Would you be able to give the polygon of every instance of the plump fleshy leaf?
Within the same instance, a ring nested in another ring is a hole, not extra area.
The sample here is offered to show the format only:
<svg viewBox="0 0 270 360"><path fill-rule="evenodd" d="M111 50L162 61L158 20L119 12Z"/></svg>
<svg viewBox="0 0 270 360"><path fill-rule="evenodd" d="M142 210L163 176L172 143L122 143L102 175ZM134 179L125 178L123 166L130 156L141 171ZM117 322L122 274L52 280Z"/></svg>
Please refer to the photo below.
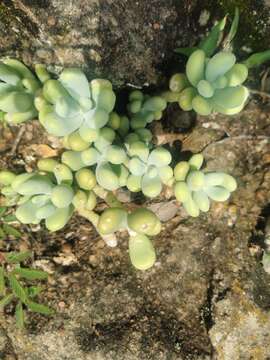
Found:
<svg viewBox="0 0 270 360"><path fill-rule="evenodd" d="M63 228L67 223L71 217L73 212L73 206L70 206L66 208L60 208L56 210L54 214L49 217L45 220L46 226L48 230L54 232L59 230Z"/></svg>
<svg viewBox="0 0 270 360"><path fill-rule="evenodd" d="M240 85L247 79L248 75L248 68L243 64L235 64L225 75L228 81L227 84L227 86L236 86Z"/></svg>
<svg viewBox="0 0 270 360"><path fill-rule="evenodd" d="M245 87L243 86L238 86L234 87L229 87L222 89L217 89L214 96L212 100L213 104L225 109L237 108L238 107L242 105L246 101L247 97L247 91Z"/></svg>
<svg viewBox="0 0 270 360"><path fill-rule="evenodd" d="M212 82L216 80L219 77L223 75L231 69L235 63L236 62L236 58L234 54L230 52L222 51L220 52L219 52L211 58L208 62L206 66L205 74L206 78L207 81Z"/></svg>
<svg viewBox="0 0 270 360"><path fill-rule="evenodd" d="M16 217L21 223L26 224L36 223L39 219L36 218L36 213L38 209L38 206L34 205L30 200L25 203L19 206L16 211L15 213Z"/></svg>
<svg viewBox="0 0 270 360"><path fill-rule="evenodd" d="M81 97L85 97L88 98L90 97L90 93L89 84L87 79L85 75L80 69L76 68L68 68L64 69L59 78L59 80L61 83L69 93L71 96L77 99Z"/></svg>
<svg viewBox="0 0 270 360"><path fill-rule="evenodd" d="M110 191L116 190L119 186L119 179L117 175L114 171L114 168L107 162L102 162L97 166L96 171L96 177L98 184L107 190L112 190Z"/></svg>
<svg viewBox="0 0 270 360"><path fill-rule="evenodd" d="M160 146L161 147L157 147L152 151L151 152L148 159L148 165L154 165L158 167L162 167L170 164L170 163L172 159L170 152L164 148Z"/></svg>
<svg viewBox="0 0 270 360"><path fill-rule="evenodd" d="M150 239L146 236L142 234L139 234L135 236L131 236L129 239L129 254L132 265L136 268L140 270L146 270L153 266L156 260L156 256L154 248Z"/></svg>
<svg viewBox="0 0 270 360"><path fill-rule="evenodd" d="M191 196L187 201L183 202L183 206L186 211L188 214L189 215L193 217L198 217L200 212L199 208L195 202L192 198Z"/></svg>
<svg viewBox="0 0 270 360"><path fill-rule="evenodd" d="M229 190L225 189L224 187L218 186L211 186L206 188L205 187L205 191L210 198L215 201L223 202L227 200L230 196L230 194Z"/></svg>
<svg viewBox="0 0 270 360"><path fill-rule="evenodd" d="M197 95L197 91L196 89L192 87L188 87L181 92L179 96L179 105L184 111L188 111L192 110L192 102L193 98Z"/></svg>
<svg viewBox="0 0 270 360"><path fill-rule="evenodd" d="M207 195L204 191L197 191L192 193L192 197L194 201L198 207L201 211L206 212L208 211L210 207L210 203L209 199Z"/></svg>
<svg viewBox="0 0 270 360"><path fill-rule="evenodd" d="M119 230L124 224L125 226L126 218L126 212L123 208L113 207L115 208L110 208L105 210L100 216L97 228L99 232L103 235L106 235L114 233L114 232Z"/></svg>
<svg viewBox="0 0 270 360"><path fill-rule="evenodd" d="M205 61L205 52L202 50L195 50L189 58L186 65L186 74L189 81L193 86L197 86L200 80L204 79Z"/></svg>
<svg viewBox="0 0 270 360"><path fill-rule="evenodd" d="M162 189L162 184L160 179L159 176L154 177L154 178L150 176L147 174L145 174L142 178L141 186L143 194L148 197L153 198L159 195Z"/></svg>
<svg viewBox="0 0 270 360"><path fill-rule="evenodd" d="M210 115L213 109L211 103L204 98L204 97L198 95L193 98L192 103L193 110L200 115L205 116Z"/></svg>

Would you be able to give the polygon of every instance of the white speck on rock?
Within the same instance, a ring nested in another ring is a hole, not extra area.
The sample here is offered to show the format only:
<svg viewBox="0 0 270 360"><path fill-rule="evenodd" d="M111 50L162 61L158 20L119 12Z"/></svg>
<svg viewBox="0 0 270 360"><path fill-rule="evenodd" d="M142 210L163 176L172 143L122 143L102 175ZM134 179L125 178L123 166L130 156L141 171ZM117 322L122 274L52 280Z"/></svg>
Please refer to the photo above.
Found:
<svg viewBox="0 0 270 360"><path fill-rule="evenodd" d="M205 26L207 23L210 17L210 13L209 11L205 9L205 10L202 11L199 18L199 22L200 26Z"/></svg>

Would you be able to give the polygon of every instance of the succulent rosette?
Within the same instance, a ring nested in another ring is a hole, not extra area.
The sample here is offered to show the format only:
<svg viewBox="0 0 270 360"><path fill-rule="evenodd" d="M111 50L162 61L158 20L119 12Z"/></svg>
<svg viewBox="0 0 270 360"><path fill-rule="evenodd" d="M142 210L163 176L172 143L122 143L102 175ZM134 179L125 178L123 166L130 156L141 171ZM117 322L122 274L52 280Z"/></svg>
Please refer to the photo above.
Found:
<svg viewBox="0 0 270 360"><path fill-rule="evenodd" d="M182 203L184 208L189 215L195 217L199 216L200 211L207 212L210 207L210 199L219 202L223 202L228 200L232 192L236 190L237 184L233 177L223 172L205 172L200 170L203 163L203 156L200 154L196 154L188 161L182 161L178 163L174 169L174 179L175 177L174 191L176 199Z"/></svg>
<svg viewBox="0 0 270 360"><path fill-rule="evenodd" d="M128 110L130 114L131 118L130 122L130 126L133 130L143 128L149 123L150 123L154 120L160 120L162 117L162 113L165 109L167 104L165 100L160 96L154 96L144 95L140 90L135 90L130 93L129 98Z"/></svg>
<svg viewBox="0 0 270 360"><path fill-rule="evenodd" d="M57 231L64 227L72 215L73 211L72 201L74 196L74 192L70 184L64 183L57 184L51 177L43 173L24 173L13 177L4 189L9 186L9 196L14 196L15 194L19 196L17 203L18 205L15 215L20 222L24 224L37 224L44 220L47 228L51 231Z"/></svg>
<svg viewBox="0 0 270 360"><path fill-rule="evenodd" d="M170 152L163 147L159 146L152 150L149 149L149 145L142 141L138 141L131 136L126 142L127 151L130 158L128 164L128 168L131 174L129 176L127 180L127 186L129 190L133 192L142 191L144 195L151 198L159 195L162 189L162 184L171 185L173 181L173 170L169 165L172 159Z"/></svg>
<svg viewBox="0 0 270 360"><path fill-rule="evenodd" d="M95 167L94 172L97 183L105 189L108 190L115 190L122 186L125 186L129 172L127 168L124 164L126 164L127 158L126 150L120 145L113 144L115 137L115 131L109 127L103 127L99 132L93 143L88 143L84 141L78 133L73 133L64 140L65 146L70 149L62 154L62 162L68 166L75 172L87 167Z"/></svg>
<svg viewBox="0 0 270 360"><path fill-rule="evenodd" d="M38 113L34 105L34 98L41 85L39 81L25 65L19 61L14 59L7 59L0 63L0 118L8 123L17 124L37 117Z"/></svg>
<svg viewBox="0 0 270 360"><path fill-rule="evenodd" d="M170 84L171 92L177 94L177 99L181 108L186 111L194 110L201 115L208 115L214 112L230 115L234 115L242 110L249 95L248 89L242 85L247 78L248 74L248 67L244 64L236 63L236 57L232 52L226 51L220 51L209 59L203 49L196 49L190 56L187 62L186 69L186 75L182 74L175 74L171 79Z"/></svg>
<svg viewBox="0 0 270 360"><path fill-rule="evenodd" d="M79 68L66 68L60 75L58 80L50 79L44 82L42 95L36 101L39 112L39 119L41 123L50 134L62 137L70 134L77 130L82 138L86 141L91 141L93 134L106 125L109 120L109 113L113 110L115 103L115 95L112 89L112 85L108 80L100 79L93 80L89 83L84 73Z"/></svg>

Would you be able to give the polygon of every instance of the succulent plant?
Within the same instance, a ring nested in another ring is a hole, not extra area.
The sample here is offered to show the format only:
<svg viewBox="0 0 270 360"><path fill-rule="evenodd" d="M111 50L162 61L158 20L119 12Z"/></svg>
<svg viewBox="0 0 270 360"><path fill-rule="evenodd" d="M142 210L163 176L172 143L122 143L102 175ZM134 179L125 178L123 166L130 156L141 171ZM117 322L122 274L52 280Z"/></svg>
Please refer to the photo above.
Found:
<svg viewBox="0 0 270 360"><path fill-rule="evenodd" d="M35 95L39 90L41 86L40 82L24 64L17 60L13 59L5 59L0 64L0 104L1 118L8 123L16 124L35 118L38 114L38 113L34 105L34 99Z"/></svg>
<svg viewBox="0 0 270 360"><path fill-rule="evenodd" d="M74 171L79 171L86 167L91 167L96 166L95 171L94 170L97 183L105 189L108 190L115 190L120 187L126 185L126 182L129 172L125 165L127 160L126 150L120 145L113 144L115 137L115 131L109 127L104 127L99 130L98 137L91 143L85 143L78 133L75 140L75 133L68 136L65 140L65 145L71 149L62 154L62 162L70 167Z"/></svg>
<svg viewBox="0 0 270 360"><path fill-rule="evenodd" d="M187 62L186 69L186 75L189 85L180 90L178 101L181 108L186 111L194 110L201 115L208 115L212 112L217 112L228 115L236 114L242 110L248 97L249 93L248 89L241 84L246 80L248 73L248 69L246 65L240 63L236 63L235 55L231 52L227 51L221 51L217 53L211 58L207 58L206 54L203 50L198 49L191 54ZM180 89L183 82L180 77L178 78L174 74L174 82L171 78L171 90ZM177 79L180 85L177 86Z"/></svg>
<svg viewBox="0 0 270 360"><path fill-rule="evenodd" d="M182 203L187 213L191 216L195 217L199 216L200 211L207 212L210 207L210 199L215 201L222 202L226 201L230 196L231 192L235 191L237 187L237 184L235 180L232 176L222 172L204 172L200 170L203 163L203 156L200 154L195 154L188 162L182 161L177 164L174 169L174 179L175 177L174 191L176 199Z"/></svg>
<svg viewBox="0 0 270 360"><path fill-rule="evenodd" d="M149 123L150 123L154 120L160 120L162 117L162 113L166 106L166 101L160 96L152 96L144 95L140 90L135 90L130 93L129 98L128 110L131 116L130 127L134 130L138 129L143 128Z"/></svg>
<svg viewBox="0 0 270 360"><path fill-rule="evenodd" d="M17 219L24 224L39 224L44 218L47 229L51 231L56 231L64 227L70 218L73 212L73 208L72 201L74 196L74 192L71 186L61 181L57 184L55 183L53 178L47 174L37 173L24 173L16 176L9 184L10 192L6 197L17 195L17 204L19 205L15 213Z"/></svg>
<svg viewBox="0 0 270 360"><path fill-rule="evenodd" d="M142 191L145 196L152 197L159 195L162 189L162 184L168 185L172 185L173 179L173 170L169 165L171 162L171 153L163 147L157 147L150 152L148 145L141 141L137 141L130 137L126 145L130 158L128 164L128 168L131 173L127 179L127 186L129 190L133 192Z"/></svg>
<svg viewBox="0 0 270 360"><path fill-rule="evenodd" d="M78 131L83 140L87 142L92 141L93 133L97 134L99 130L106 125L109 120L109 113L113 110L115 103L115 95L112 89L112 85L108 80L100 79L93 80L89 83L84 73L79 68L67 68L62 71L58 80L50 79L44 82L42 94L39 98L36 98L36 103L39 113L39 119L41 123L50 134L62 137Z"/></svg>

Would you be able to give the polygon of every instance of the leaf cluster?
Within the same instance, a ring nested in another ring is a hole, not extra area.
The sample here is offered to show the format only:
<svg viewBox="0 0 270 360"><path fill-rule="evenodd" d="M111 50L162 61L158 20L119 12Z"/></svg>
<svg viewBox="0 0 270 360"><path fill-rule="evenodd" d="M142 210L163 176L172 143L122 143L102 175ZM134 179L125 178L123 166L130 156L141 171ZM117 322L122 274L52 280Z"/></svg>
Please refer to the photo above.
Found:
<svg viewBox="0 0 270 360"><path fill-rule="evenodd" d="M8 305L13 302L16 303L15 312L16 323L19 328L24 328L25 324L25 311L28 310L45 315L51 315L55 312L47 306L36 302L35 299L42 291L42 287L36 284L31 286L29 282L46 280L48 276L47 272L31 268L21 266L21 263L32 257L32 254L29 250L24 252L12 252L4 255L4 260L0 268L0 310L2 310Z"/></svg>

